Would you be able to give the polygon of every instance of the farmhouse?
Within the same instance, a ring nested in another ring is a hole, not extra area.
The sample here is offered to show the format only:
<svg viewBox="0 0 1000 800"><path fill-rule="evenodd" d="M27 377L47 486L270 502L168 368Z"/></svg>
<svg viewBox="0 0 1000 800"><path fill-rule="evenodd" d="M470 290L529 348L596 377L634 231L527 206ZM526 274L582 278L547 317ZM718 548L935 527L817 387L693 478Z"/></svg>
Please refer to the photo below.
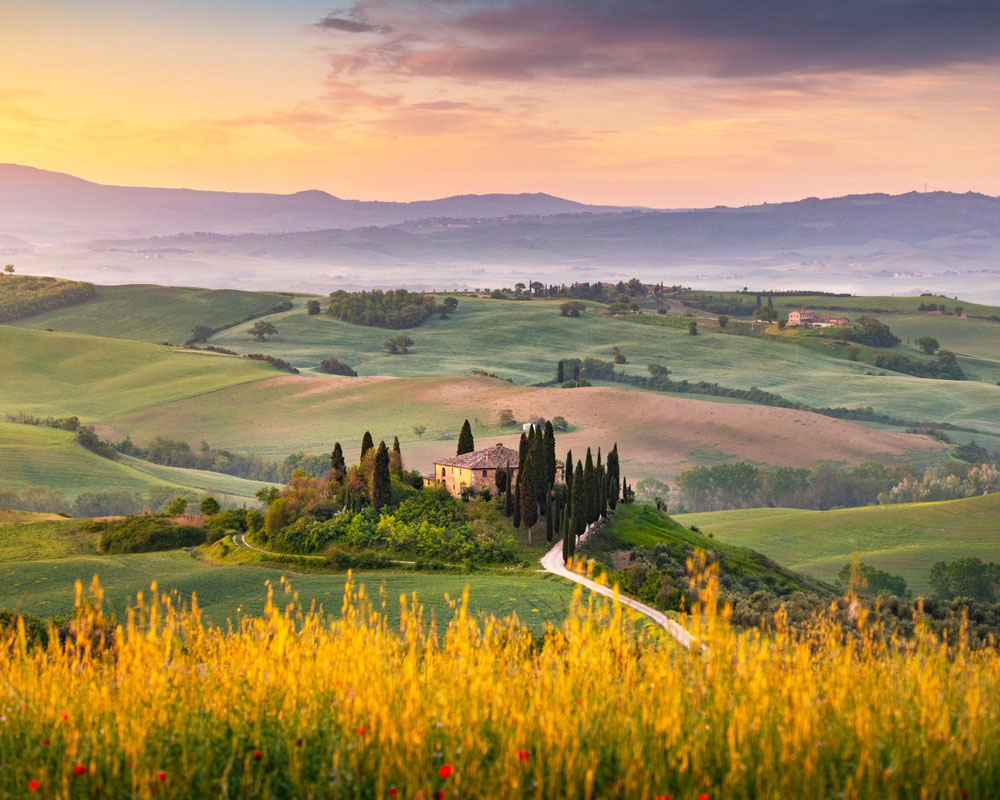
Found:
<svg viewBox="0 0 1000 800"><path fill-rule="evenodd" d="M498 443L493 447L435 461L433 475L424 477L424 486L444 485L453 496L460 497L463 489L470 487L477 491L486 488L496 493L496 469L509 467L515 481L519 462L519 452Z"/></svg>
<svg viewBox="0 0 1000 800"><path fill-rule="evenodd" d="M816 323L817 319L813 311L809 310L794 310L789 313L787 324L790 327L807 327Z"/></svg>

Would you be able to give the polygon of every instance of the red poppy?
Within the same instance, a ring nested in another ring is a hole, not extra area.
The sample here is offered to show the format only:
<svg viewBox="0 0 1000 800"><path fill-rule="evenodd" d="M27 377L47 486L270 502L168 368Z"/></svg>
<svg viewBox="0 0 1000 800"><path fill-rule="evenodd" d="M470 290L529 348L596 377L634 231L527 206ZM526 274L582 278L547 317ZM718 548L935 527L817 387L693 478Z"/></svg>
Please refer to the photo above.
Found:
<svg viewBox="0 0 1000 800"><path fill-rule="evenodd" d="M365 736L367 733L367 728L363 725L359 725L356 729L356 734L359 736Z"/></svg>
<svg viewBox="0 0 1000 800"><path fill-rule="evenodd" d="M253 755L254 760L259 761L260 761L262 757L262 753L258 750L254 750Z"/></svg>
<svg viewBox="0 0 1000 800"><path fill-rule="evenodd" d="M38 780L34 779L30 779L28 783L28 791L33 793L37 791L40 785Z"/></svg>
<svg viewBox="0 0 1000 800"><path fill-rule="evenodd" d="M454 771L453 765L449 764L445 764L440 767L439 771L439 775L441 779L446 779L452 775Z"/></svg>
<svg viewBox="0 0 1000 800"><path fill-rule="evenodd" d="M70 718L69 717L68 713L64 711L64 712L61 713L61 716L62 720L66 721Z"/></svg>
<svg viewBox="0 0 1000 800"><path fill-rule="evenodd" d="M709 800L709 796L707 794L703 793L698 795L698 800Z"/></svg>
<svg viewBox="0 0 1000 800"><path fill-rule="evenodd" d="M74 766L73 771L74 775L80 776L86 774L88 770L85 765L78 764Z"/></svg>
<svg viewBox="0 0 1000 800"><path fill-rule="evenodd" d="M158 771L157 777L160 782L165 782L165 781L167 777L166 773L164 771L160 771L159 773Z"/></svg>
<svg viewBox="0 0 1000 800"><path fill-rule="evenodd" d="M446 793L442 790L438 790L435 795L436 800L444 800L445 794Z"/></svg>
<svg viewBox="0 0 1000 800"><path fill-rule="evenodd" d="M41 745L45 746L49 746L50 744L50 740L46 738L41 740Z"/></svg>
<svg viewBox="0 0 1000 800"><path fill-rule="evenodd" d="M518 757L521 762L526 762L530 760L530 755L528 751L524 749L520 749L518 752Z"/></svg>
<svg viewBox="0 0 1000 800"><path fill-rule="evenodd" d="M959 795L961 799L962 800L967 800L968 796L968 794L966 790L962 789L959 790Z"/></svg>
<svg viewBox="0 0 1000 800"><path fill-rule="evenodd" d="M658 795L655 800L672 800L672 799L671 795L668 794L664 795Z"/></svg>
<svg viewBox="0 0 1000 800"><path fill-rule="evenodd" d="M398 790L394 787L390 787L388 794L389 794L389 797L395 798L398 794Z"/></svg>

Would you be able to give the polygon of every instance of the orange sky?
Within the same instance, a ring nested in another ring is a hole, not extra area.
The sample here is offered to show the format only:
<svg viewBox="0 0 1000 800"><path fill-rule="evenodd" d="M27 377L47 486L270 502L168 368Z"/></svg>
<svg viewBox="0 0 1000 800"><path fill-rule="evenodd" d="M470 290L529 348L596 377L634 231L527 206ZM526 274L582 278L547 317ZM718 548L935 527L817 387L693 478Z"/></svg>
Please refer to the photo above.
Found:
<svg viewBox="0 0 1000 800"><path fill-rule="evenodd" d="M633 26L595 40L584 22L558 25L550 40L533 34L571 7L525 1L532 19L503 17L487 3L446 3L369 2L341 11L311 0L197 3L107 0L88 7L62 0L42 4L16 0L0 53L0 161L31 165L108 183L287 192L316 187L346 198L408 200L468 192L544 191L589 202L676 207L750 203L870 191L900 192L924 187L1000 194L1000 68L986 45L974 60L943 53L931 63L872 64L868 53L841 59L835 46L821 65L790 49L777 65L761 62L775 47L769 38L713 49L716 32L702 30L699 19L667 20L694 32L669 39L641 36ZM589 58L574 63L576 44ZM314 25L332 11L332 24ZM547 41L561 60L548 57Z"/></svg>

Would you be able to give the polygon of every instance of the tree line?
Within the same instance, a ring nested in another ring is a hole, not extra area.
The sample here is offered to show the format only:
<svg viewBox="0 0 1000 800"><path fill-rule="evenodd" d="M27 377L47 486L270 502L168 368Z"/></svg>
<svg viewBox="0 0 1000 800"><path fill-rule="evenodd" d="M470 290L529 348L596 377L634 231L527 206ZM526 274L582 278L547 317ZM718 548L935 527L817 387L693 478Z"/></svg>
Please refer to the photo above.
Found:
<svg viewBox="0 0 1000 800"><path fill-rule="evenodd" d="M56 309L74 305L93 298L97 293L93 284L80 281L72 281L50 277L30 276L14 276L12 265L10 271L0 282L0 324L13 321Z"/></svg>
<svg viewBox="0 0 1000 800"><path fill-rule="evenodd" d="M406 288L386 291L381 290L352 292L338 290L329 295L328 313L335 318L355 324L393 329L404 329L418 326L435 313L445 318L456 310L458 303L457 298L447 297L439 307L433 295L407 292Z"/></svg>

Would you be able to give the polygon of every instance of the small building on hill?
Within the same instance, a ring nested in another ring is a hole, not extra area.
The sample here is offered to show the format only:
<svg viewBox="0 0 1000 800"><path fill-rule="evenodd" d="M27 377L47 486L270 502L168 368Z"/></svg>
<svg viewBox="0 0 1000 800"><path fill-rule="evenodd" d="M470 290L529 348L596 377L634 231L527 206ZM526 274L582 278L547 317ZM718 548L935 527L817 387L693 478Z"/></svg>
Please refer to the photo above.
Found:
<svg viewBox="0 0 1000 800"><path fill-rule="evenodd" d="M788 316L787 327L807 327L816 323L817 319L815 313L810 310L800 310L791 311Z"/></svg>
<svg viewBox="0 0 1000 800"><path fill-rule="evenodd" d="M460 497L463 490L469 487L477 491L487 487L492 493L496 492L496 472L498 468L509 468L513 479L516 480L520 453L499 443L492 447L434 461L434 474L424 477L424 486L443 485L453 496Z"/></svg>

